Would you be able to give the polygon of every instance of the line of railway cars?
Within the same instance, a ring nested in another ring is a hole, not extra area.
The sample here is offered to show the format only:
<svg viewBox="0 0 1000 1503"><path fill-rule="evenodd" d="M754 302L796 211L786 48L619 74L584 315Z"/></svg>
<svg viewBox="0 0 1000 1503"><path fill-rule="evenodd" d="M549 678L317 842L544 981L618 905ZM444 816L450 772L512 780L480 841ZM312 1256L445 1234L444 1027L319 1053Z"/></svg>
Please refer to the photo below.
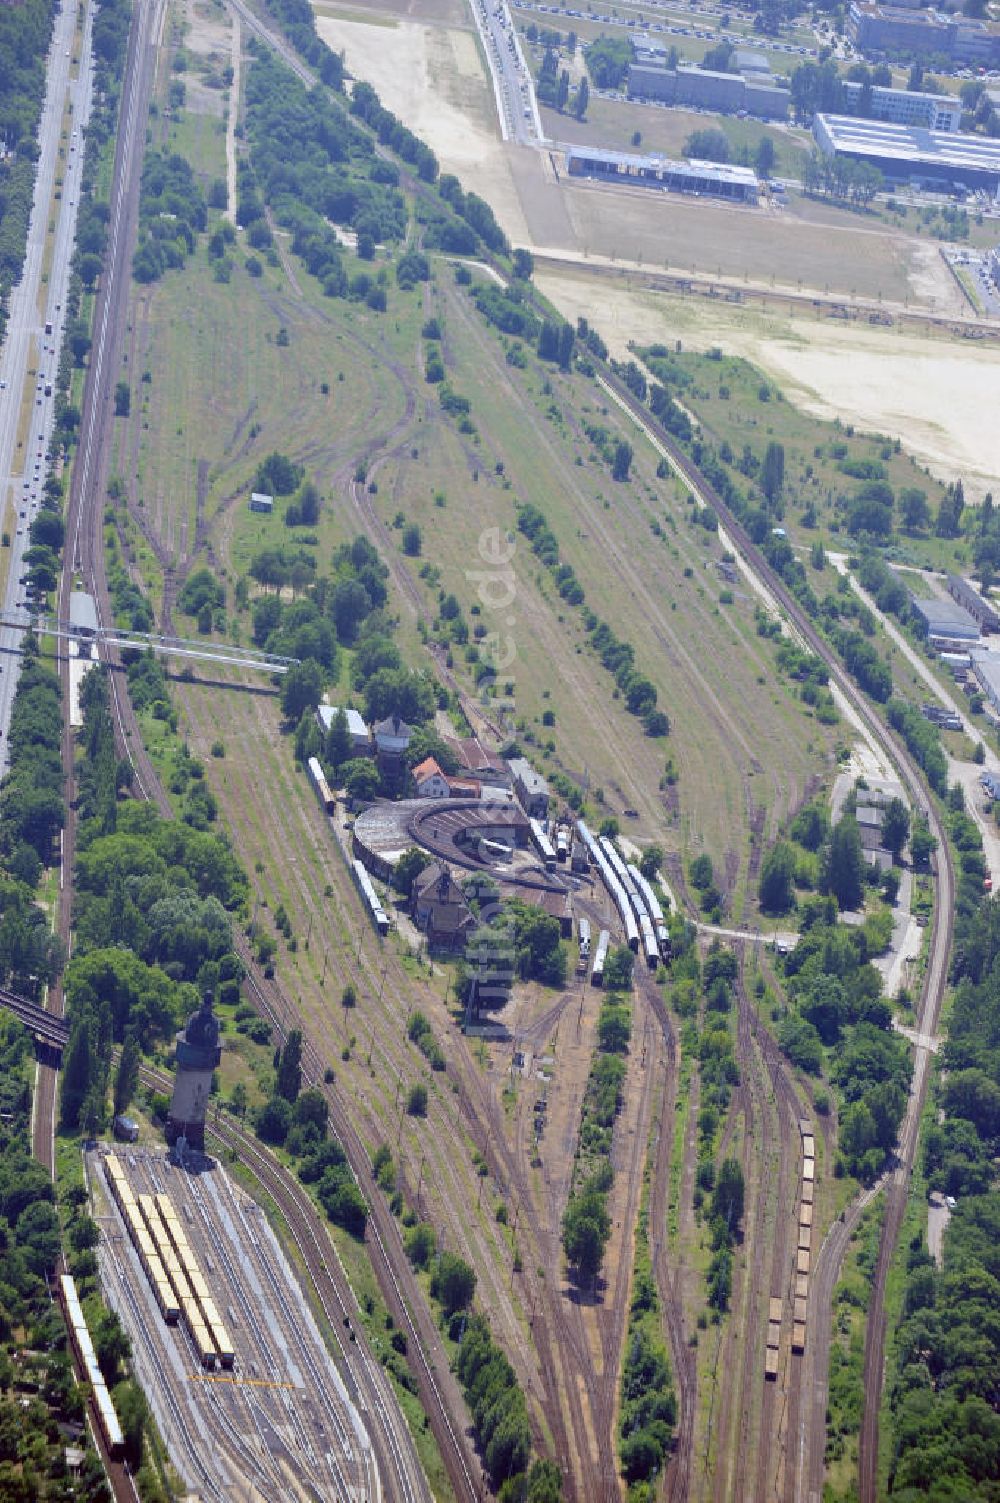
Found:
<svg viewBox="0 0 1000 1503"><path fill-rule="evenodd" d="M799 1123L802 1152L802 1170L798 1203L798 1221L793 1284L791 1352L799 1355L805 1351L807 1332L807 1316L815 1185L815 1139L812 1124L803 1118ZM780 1297L770 1297L768 1331L765 1359L765 1378L770 1381L777 1381L783 1301Z"/></svg>
<svg viewBox="0 0 1000 1503"><path fill-rule="evenodd" d="M594 957L594 961L591 976L591 984L596 987L603 986L604 969L610 942L610 932L604 928L599 935Z"/></svg>
<svg viewBox="0 0 1000 1503"><path fill-rule="evenodd" d="M670 944L662 909L648 883L640 877L638 884L632 874L636 869L626 865L613 843L608 837L595 838L585 823L580 820L576 828L592 862L597 868L618 911L629 947L637 954L641 949L649 969L655 970L661 959L669 960Z"/></svg>
<svg viewBox="0 0 1000 1503"><path fill-rule="evenodd" d="M368 910L373 924L380 937L386 937L390 928L390 921L375 890L364 864L358 859L354 859L351 863L355 883Z"/></svg>
<svg viewBox="0 0 1000 1503"><path fill-rule="evenodd" d="M591 946L591 933L590 924L586 917L580 917L578 924L578 938L579 946L578 971L582 973L588 968Z"/></svg>
<svg viewBox="0 0 1000 1503"><path fill-rule="evenodd" d="M111 1154L104 1159L105 1173L113 1197L121 1213L131 1240L154 1293L158 1306L165 1321L169 1324L176 1324L180 1315L180 1308L159 1254L151 1237L120 1163L115 1155Z"/></svg>
<svg viewBox="0 0 1000 1503"><path fill-rule="evenodd" d="M530 818L530 825L531 836L538 852L542 859L545 870L550 872L555 870L557 859L557 852L547 832L543 823L536 818Z"/></svg>
<svg viewBox="0 0 1000 1503"><path fill-rule="evenodd" d="M175 1209L168 1195L160 1193L154 1197L155 1207L163 1227L165 1236L175 1252L192 1295L196 1301L222 1367L228 1370L234 1366L235 1354L228 1331L220 1317L214 1301L211 1297L203 1274Z"/></svg>
<svg viewBox="0 0 1000 1503"><path fill-rule="evenodd" d="M110 1154L104 1160L108 1183L157 1298L157 1302L168 1324L175 1324L182 1317L201 1366L207 1369L234 1367L235 1354L227 1330L220 1318L196 1259L168 1196L147 1194L134 1195L116 1155Z"/></svg>
<svg viewBox="0 0 1000 1503"><path fill-rule="evenodd" d="M307 762L307 769L309 777L320 804L326 814L331 815L335 814L336 804L335 797L330 789L319 759L315 757L310 757Z"/></svg>
<svg viewBox="0 0 1000 1503"><path fill-rule="evenodd" d="M86 1382L90 1385L97 1411L102 1434L110 1456L117 1461L124 1454L124 1435L104 1378L98 1363L90 1334L73 1277L63 1273L59 1279L61 1292L72 1341L83 1369Z"/></svg>

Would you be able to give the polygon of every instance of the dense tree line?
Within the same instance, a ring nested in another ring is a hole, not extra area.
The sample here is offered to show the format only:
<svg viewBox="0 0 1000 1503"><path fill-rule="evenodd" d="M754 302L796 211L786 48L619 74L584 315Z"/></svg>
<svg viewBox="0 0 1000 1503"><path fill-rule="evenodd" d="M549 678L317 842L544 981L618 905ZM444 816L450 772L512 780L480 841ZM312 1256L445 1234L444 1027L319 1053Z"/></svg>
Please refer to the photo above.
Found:
<svg viewBox="0 0 1000 1503"><path fill-rule="evenodd" d="M167 269L178 269L195 249L196 235L207 227L207 208L204 194L188 161L178 153L167 155L154 148L147 152L140 185L139 227L137 248L133 260L133 276L139 283L149 283L159 279Z"/></svg>
<svg viewBox="0 0 1000 1503"><path fill-rule="evenodd" d="M80 1497L88 1503L109 1503L110 1497L101 1463L91 1444L85 1423L84 1394L75 1381L63 1323L51 1299L47 1278L53 1275L60 1252L60 1230L51 1177L33 1157L30 1144L32 1041L27 1031L10 1016L0 1016L0 1493L11 1500L66 1500ZM70 1245L70 1268L79 1275L94 1268L93 1252L80 1250L97 1231L88 1219L77 1218L71 1229L81 1234ZM66 1474L65 1447L71 1433L87 1453L76 1483ZM103 1322L94 1322L95 1347L100 1361L106 1356Z"/></svg>
<svg viewBox="0 0 1000 1503"><path fill-rule="evenodd" d="M406 233L407 207L396 185L397 171L376 156L371 135L354 121L342 103L325 89L308 90L270 51L257 47L248 73L246 89L247 131L251 160L241 175L237 220L247 231L249 243L263 249L271 242L265 219L265 204L270 207L277 222L292 232L292 248L330 296L348 296L349 287L342 249L330 222L354 229L360 257L371 260L376 243L397 241Z"/></svg>
<svg viewBox="0 0 1000 1503"><path fill-rule="evenodd" d="M51 862L56 837L63 824L63 776L61 756L62 701L60 682L39 656L36 638L25 633L24 656L12 709L8 737L9 768L0 787L0 848L7 868L31 887L37 882L42 866Z"/></svg>
<svg viewBox="0 0 1000 1503"><path fill-rule="evenodd" d="M524 1396L509 1361L492 1337L485 1316L475 1312L466 1322L455 1367L473 1419L476 1439L490 1482L501 1498L523 1499L525 1503L557 1503L561 1495L561 1477L558 1469L545 1459L531 1463L531 1434Z"/></svg>
<svg viewBox="0 0 1000 1503"><path fill-rule="evenodd" d="M163 820L151 805L118 800L130 773L115 757L106 674L97 668L85 677L80 695L84 721L81 733L80 819L77 848L74 955L65 973L65 992L70 1031L62 1078L61 1115L65 1128L99 1129L105 1118L112 1044L132 1037L144 1050L168 1038L207 991L221 1002L239 1001L242 965L232 948L232 915L246 903L247 883L226 841L179 819Z"/></svg>
<svg viewBox="0 0 1000 1503"><path fill-rule="evenodd" d="M286 35L303 57L317 72L322 82L337 90L342 89L344 74L343 58L328 46L316 33L314 12L307 0L265 0L266 8L279 20Z"/></svg>
<svg viewBox="0 0 1000 1503"><path fill-rule="evenodd" d="M837 926L831 899L815 898L804 906L803 931L795 949L785 960L788 993L794 1005L794 1026L781 1030L782 1043L793 1041L796 1048L818 1052L820 1044L828 1050L829 1073L841 1096L838 1168L868 1182L877 1177L893 1149L906 1102L911 1068L905 1043L891 1030L891 1010L882 996L882 977L869 961L865 931Z"/></svg>
<svg viewBox="0 0 1000 1503"><path fill-rule="evenodd" d="M5 333L9 290L20 279L33 197L38 148L37 132L45 86L45 62L53 25L53 0L25 0L21 5L0 7L0 138L11 155L0 163L0 341Z"/></svg>
<svg viewBox="0 0 1000 1503"><path fill-rule="evenodd" d="M996 1162L1000 1144L1000 902L984 899L980 896L957 914L952 971L955 991L937 1090L939 1111L925 1128L922 1149L928 1184L959 1199L943 1238L943 1266L939 1269L928 1254L921 1231L908 1248L902 1319L895 1338L889 1394L893 1421L893 1448L890 1475L890 1494L910 1503L925 1499L987 1500L995 1497L1000 1465L1000 1294L1000 1194L996 1187Z"/></svg>

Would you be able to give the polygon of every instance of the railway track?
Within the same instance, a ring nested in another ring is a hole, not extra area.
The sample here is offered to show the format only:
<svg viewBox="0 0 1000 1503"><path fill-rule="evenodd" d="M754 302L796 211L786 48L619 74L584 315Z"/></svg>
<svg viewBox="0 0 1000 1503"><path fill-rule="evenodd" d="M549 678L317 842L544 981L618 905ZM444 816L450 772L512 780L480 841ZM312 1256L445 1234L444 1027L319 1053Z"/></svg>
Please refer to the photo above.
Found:
<svg viewBox="0 0 1000 1503"><path fill-rule="evenodd" d="M769 564L725 502L687 456L616 376L609 372L599 379L618 403L651 438L698 499L714 508L743 559L775 600L805 645L824 662L833 681L894 763L915 805L923 810L939 845L933 866L937 887L928 963L920 1005L918 1031L930 1035L935 1032L945 988L954 917L954 873L943 820L927 793L922 771L901 740L879 719L790 591ZM861 1436L861 1503L876 1503L878 1412L881 1399L884 1352L883 1302L886 1277L902 1217L928 1079L927 1051L918 1048L908 1106L900 1133L897 1172L892 1176L866 1332L864 1403ZM786 1494L793 1498L818 1499L822 1492L828 1371L809 1363L809 1347L805 1356L797 1439L789 1434L790 1468L786 1475ZM828 1329L833 1288L847 1241L828 1237L813 1270L810 1303L811 1348L829 1349L814 1340L818 1320Z"/></svg>

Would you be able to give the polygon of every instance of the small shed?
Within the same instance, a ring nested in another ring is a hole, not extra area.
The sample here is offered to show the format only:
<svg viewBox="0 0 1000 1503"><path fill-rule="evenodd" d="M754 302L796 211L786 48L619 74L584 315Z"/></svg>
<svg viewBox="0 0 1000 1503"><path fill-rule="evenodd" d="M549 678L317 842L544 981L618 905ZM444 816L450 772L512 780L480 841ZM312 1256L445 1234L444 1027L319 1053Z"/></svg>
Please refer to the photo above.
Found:
<svg viewBox="0 0 1000 1503"><path fill-rule="evenodd" d="M269 514L273 512L274 501L272 496L264 493L253 492L251 495L249 508L251 512L265 514Z"/></svg>
<svg viewBox="0 0 1000 1503"><path fill-rule="evenodd" d="M119 1115L114 1118L113 1125L113 1133L116 1140L124 1142L137 1142L139 1135L139 1124L133 1119L124 1115Z"/></svg>

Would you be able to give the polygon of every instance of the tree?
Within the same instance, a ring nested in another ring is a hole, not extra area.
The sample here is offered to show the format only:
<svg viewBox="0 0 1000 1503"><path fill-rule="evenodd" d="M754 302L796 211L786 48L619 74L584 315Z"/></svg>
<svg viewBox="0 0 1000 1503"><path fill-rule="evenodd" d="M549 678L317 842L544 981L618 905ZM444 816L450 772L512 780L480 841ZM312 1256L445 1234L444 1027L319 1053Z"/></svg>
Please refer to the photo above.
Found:
<svg viewBox="0 0 1000 1503"><path fill-rule="evenodd" d="M855 910L861 903L863 894L864 862L859 827L853 816L845 815L833 829L827 856L826 871L826 888L834 895L841 910Z"/></svg>
<svg viewBox="0 0 1000 1503"><path fill-rule="evenodd" d="M430 857L423 851L416 847L410 847L400 856L393 873L393 886L408 898L411 894L414 881L430 862Z"/></svg>
<svg viewBox="0 0 1000 1503"><path fill-rule="evenodd" d="M98 1065L92 1056L90 1032L87 1020L77 1016L71 1029L69 1040L63 1061L60 1103L61 1123L66 1130L73 1131L78 1127L83 1103L91 1087Z"/></svg>
<svg viewBox="0 0 1000 1503"><path fill-rule="evenodd" d="M421 531L418 525L410 524L404 530L402 536L402 547L404 554L410 557L418 557L421 552L422 542Z"/></svg>
<svg viewBox="0 0 1000 1503"><path fill-rule="evenodd" d="M787 841L778 841L765 858L762 865L759 891L760 905L764 913L779 914L787 912L795 901L794 883L796 867L795 852Z"/></svg>
<svg viewBox="0 0 1000 1503"><path fill-rule="evenodd" d="M288 1034L284 1048L280 1051L276 1074L275 1094L292 1104L296 1101L301 1087L302 1069L302 1032L298 1029L291 1029Z"/></svg>
<svg viewBox="0 0 1000 1503"><path fill-rule="evenodd" d="M589 83L585 76L581 81L575 97L574 112L578 120L583 120L586 114L589 103Z"/></svg>
<svg viewBox="0 0 1000 1503"><path fill-rule="evenodd" d="M565 1254L581 1282L592 1282L600 1271L605 1247L610 1231L610 1220L604 1196L595 1191L571 1198L567 1205L562 1224L562 1241Z"/></svg>
<svg viewBox="0 0 1000 1503"><path fill-rule="evenodd" d="M351 798L362 802L369 801L377 796L380 786L380 776L377 766L370 758L361 757L350 760L341 767L341 775L346 789Z"/></svg>
<svg viewBox="0 0 1000 1503"><path fill-rule="evenodd" d="M784 482L785 456L783 444L772 440L767 444L761 474L761 486L769 501L774 502L780 497Z"/></svg>
<svg viewBox="0 0 1000 1503"><path fill-rule="evenodd" d="M304 713L314 710L319 703L323 692L325 674L322 665L314 659L307 659L287 669L282 679L281 692L281 708L286 720L291 723L298 723Z"/></svg>
<svg viewBox="0 0 1000 1503"><path fill-rule="evenodd" d="M407 1097L406 1111L409 1115L417 1117L426 1117L427 1113L428 1093L425 1085L418 1082L411 1087Z"/></svg>
<svg viewBox="0 0 1000 1503"><path fill-rule="evenodd" d="M910 853L913 866L918 869L925 868L928 864L931 856L937 848L937 839L931 832L925 819L919 818L914 822L910 842Z"/></svg>
<svg viewBox="0 0 1000 1503"><path fill-rule="evenodd" d="M127 1031L119 1060L115 1080L113 1102L114 1115L119 1116L126 1111L138 1087L141 1053L134 1030Z"/></svg>
<svg viewBox="0 0 1000 1503"><path fill-rule="evenodd" d="M907 487L900 492L899 502L902 525L905 531L912 533L923 531L930 525L930 513L926 493L919 488Z"/></svg>
<svg viewBox="0 0 1000 1503"><path fill-rule="evenodd" d="M615 444L612 466L612 478L616 481L623 482L628 479L633 453L631 446L626 440L618 439Z"/></svg>
<svg viewBox="0 0 1000 1503"><path fill-rule="evenodd" d="M564 69L559 72L557 87L555 106L560 113L563 112L568 101L570 85L568 71Z"/></svg>
<svg viewBox="0 0 1000 1503"><path fill-rule="evenodd" d="M775 161L776 154L773 139L768 135L763 135L759 143L754 158L754 168L760 178L768 178L771 174Z"/></svg>
<svg viewBox="0 0 1000 1503"><path fill-rule="evenodd" d="M470 1307L474 1298L477 1281L475 1271L458 1255L445 1251L439 1256L431 1278L431 1295L441 1303L445 1316L449 1318L458 1312Z"/></svg>
<svg viewBox="0 0 1000 1503"><path fill-rule="evenodd" d="M727 1229L730 1239L734 1239L743 1216L745 1191L743 1171L738 1160L728 1156L721 1165L713 1194L712 1207L712 1219L720 1219Z"/></svg>
<svg viewBox="0 0 1000 1503"><path fill-rule="evenodd" d="M130 389L128 383L119 380L115 388L115 415L126 417L130 415Z"/></svg>
<svg viewBox="0 0 1000 1503"><path fill-rule="evenodd" d="M727 163L731 161L732 153L729 141L723 132L717 129L700 129L693 132L684 142L682 152L685 158L720 163Z"/></svg>
<svg viewBox="0 0 1000 1503"><path fill-rule="evenodd" d="M882 826L882 838L884 846L892 855L894 864L898 865L901 854L909 835L910 823L910 815L907 807L899 797L892 799L885 809Z"/></svg>
<svg viewBox="0 0 1000 1503"><path fill-rule="evenodd" d="M639 864L639 869L642 875L650 882L655 881L664 859L664 850L659 844L651 844L643 849Z"/></svg>
<svg viewBox="0 0 1000 1503"><path fill-rule="evenodd" d="M346 711L341 706L332 718L324 750L326 760L337 770L351 760L353 748Z"/></svg>
<svg viewBox="0 0 1000 1503"><path fill-rule="evenodd" d="M604 979L605 989L615 991L631 990L635 954L626 946L617 946L609 951L605 962Z"/></svg>

